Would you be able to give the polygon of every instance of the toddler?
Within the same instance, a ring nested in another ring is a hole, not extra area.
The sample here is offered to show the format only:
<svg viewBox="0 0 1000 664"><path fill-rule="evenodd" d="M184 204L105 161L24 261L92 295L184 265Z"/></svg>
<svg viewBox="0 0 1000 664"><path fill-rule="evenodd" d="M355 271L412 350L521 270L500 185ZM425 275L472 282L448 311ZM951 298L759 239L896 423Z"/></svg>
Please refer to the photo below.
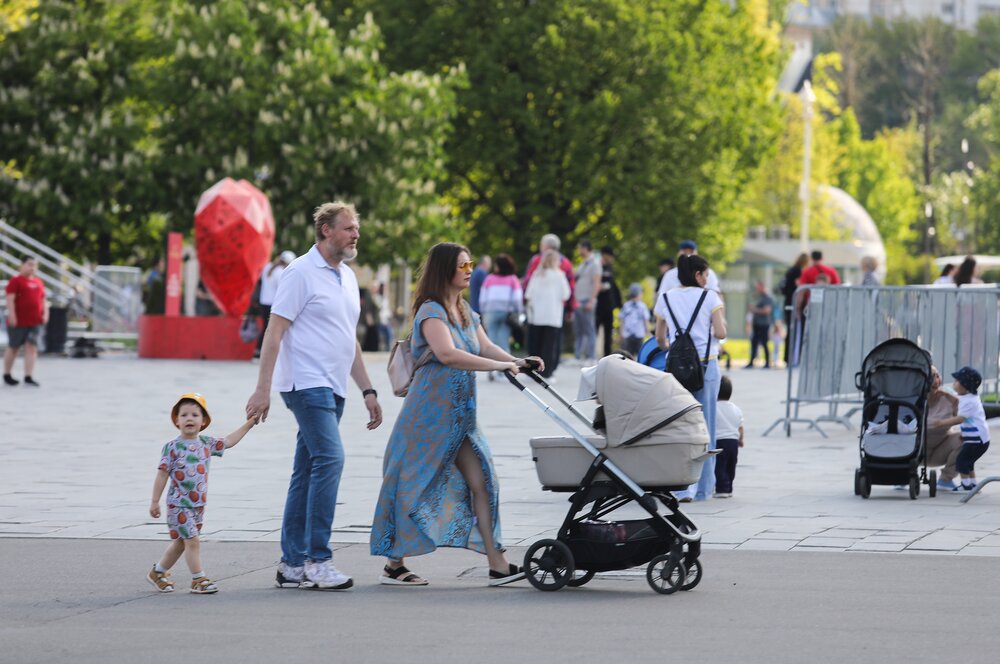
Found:
<svg viewBox="0 0 1000 664"><path fill-rule="evenodd" d="M640 349L648 333L648 324L650 320L650 312L647 306L641 299L643 292L640 283L632 283L629 288L629 300L624 304L619 313L623 349L630 353L633 357L637 357Z"/></svg>
<svg viewBox="0 0 1000 664"><path fill-rule="evenodd" d="M956 486L953 490L971 491L976 487L974 464L988 449L990 444L990 437L983 406L977 394L982 381L981 374L971 367L965 366L951 375L955 380L953 387L958 396L958 407L956 416L928 422L928 429L960 425L962 445L956 459L955 465L961 477L961 486Z"/></svg>
<svg viewBox="0 0 1000 664"><path fill-rule="evenodd" d="M192 575L190 592L197 594L213 594L219 589L202 571L199 536L207 494L208 469L211 457L222 456L225 450L236 445L256 422L255 418L248 419L241 427L224 438L214 438L200 434L211 422L205 398L198 393L186 393L174 404L171 414L173 423L180 431L180 436L164 445L153 489L150 516L160 518L160 498L168 482L166 519L172 541L161 559L148 573L147 580L160 592L172 592L175 588L168 571L183 554Z"/></svg>
<svg viewBox="0 0 1000 664"><path fill-rule="evenodd" d="M714 498L731 498L738 457L738 449L744 446L744 437L743 416L740 408L730 401L732 393L732 383L728 376L721 376L716 411L716 448L723 450L716 458L715 469L716 485Z"/></svg>

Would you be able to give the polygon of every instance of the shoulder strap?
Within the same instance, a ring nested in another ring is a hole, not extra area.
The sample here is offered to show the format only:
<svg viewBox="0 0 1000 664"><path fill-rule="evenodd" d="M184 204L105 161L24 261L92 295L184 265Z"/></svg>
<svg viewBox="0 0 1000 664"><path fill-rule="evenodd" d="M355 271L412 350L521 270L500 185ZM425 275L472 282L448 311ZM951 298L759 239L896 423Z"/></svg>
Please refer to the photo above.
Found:
<svg viewBox="0 0 1000 664"><path fill-rule="evenodd" d="M680 332L680 326L672 309L670 305L668 297L666 292L664 292L663 297L667 307L669 313L674 325L674 332L675 338Z"/></svg>

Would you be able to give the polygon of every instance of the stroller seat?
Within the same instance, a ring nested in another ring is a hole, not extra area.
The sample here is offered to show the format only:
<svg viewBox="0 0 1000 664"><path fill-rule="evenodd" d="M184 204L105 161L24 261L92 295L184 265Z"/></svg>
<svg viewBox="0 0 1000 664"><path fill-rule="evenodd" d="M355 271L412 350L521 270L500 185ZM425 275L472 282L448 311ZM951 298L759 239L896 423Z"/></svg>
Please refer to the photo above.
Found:
<svg viewBox="0 0 1000 664"><path fill-rule="evenodd" d="M605 437L588 435L587 440L642 488L649 490L681 490L698 480L703 462L711 455L705 445L686 441L665 444L654 439L641 440L627 447L609 447ZM539 483L549 490L576 490L594 459L572 436L550 436L529 439ZM601 471L595 481L605 481L610 479Z"/></svg>
<svg viewBox="0 0 1000 664"><path fill-rule="evenodd" d="M899 433L895 434L885 433L866 433L861 439L861 447L866 455L885 459L906 458L912 456L917 450L917 433Z"/></svg>

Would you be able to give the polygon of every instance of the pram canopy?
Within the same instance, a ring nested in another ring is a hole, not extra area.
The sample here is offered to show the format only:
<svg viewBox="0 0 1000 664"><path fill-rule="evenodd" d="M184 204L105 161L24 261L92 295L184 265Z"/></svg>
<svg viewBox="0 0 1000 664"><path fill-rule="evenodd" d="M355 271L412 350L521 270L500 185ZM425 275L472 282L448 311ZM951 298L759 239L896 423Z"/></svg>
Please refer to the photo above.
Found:
<svg viewBox="0 0 1000 664"><path fill-rule="evenodd" d="M597 399L603 406L606 425L607 447L627 446L642 440L642 444L708 444L707 433L700 403L671 374L663 372L616 355L601 359L597 366L595 385Z"/></svg>
<svg viewBox="0 0 1000 664"><path fill-rule="evenodd" d="M932 367L931 354L908 339L897 338L888 340L877 346L867 355L863 363L861 372L856 376L856 386L864 392L866 402L870 397L880 396L911 400L922 400L929 390Z"/></svg>

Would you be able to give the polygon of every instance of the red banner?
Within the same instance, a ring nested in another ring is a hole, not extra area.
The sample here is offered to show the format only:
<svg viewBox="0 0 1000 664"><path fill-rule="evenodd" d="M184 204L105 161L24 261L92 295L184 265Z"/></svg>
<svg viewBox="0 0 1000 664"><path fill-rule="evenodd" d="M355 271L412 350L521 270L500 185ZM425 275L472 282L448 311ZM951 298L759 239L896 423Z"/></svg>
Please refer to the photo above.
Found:
<svg viewBox="0 0 1000 664"><path fill-rule="evenodd" d="M183 237L181 233L172 232L168 234L167 243L166 282L165 316L179 316L182 290Z"/></svg>

